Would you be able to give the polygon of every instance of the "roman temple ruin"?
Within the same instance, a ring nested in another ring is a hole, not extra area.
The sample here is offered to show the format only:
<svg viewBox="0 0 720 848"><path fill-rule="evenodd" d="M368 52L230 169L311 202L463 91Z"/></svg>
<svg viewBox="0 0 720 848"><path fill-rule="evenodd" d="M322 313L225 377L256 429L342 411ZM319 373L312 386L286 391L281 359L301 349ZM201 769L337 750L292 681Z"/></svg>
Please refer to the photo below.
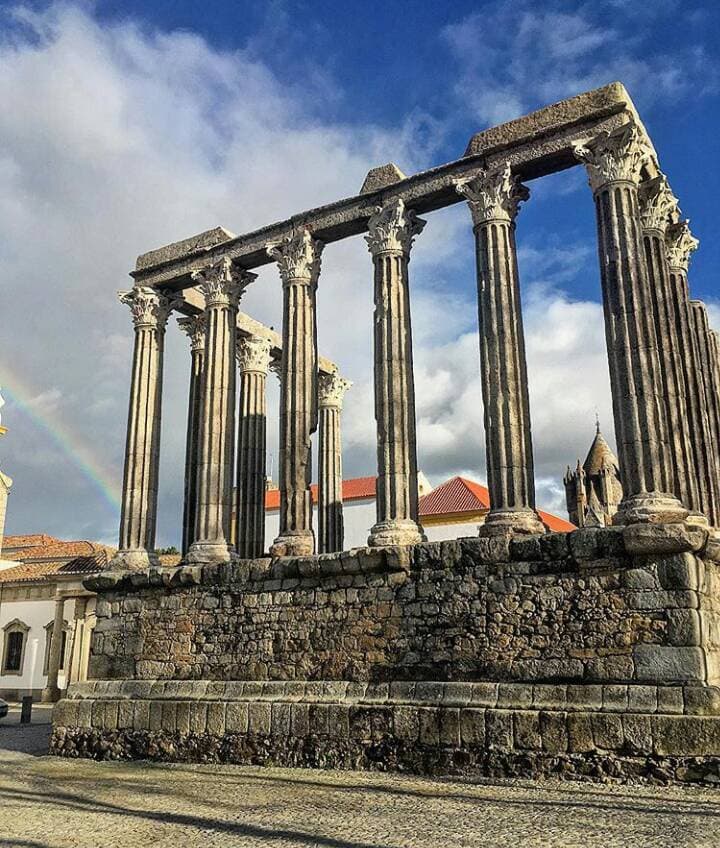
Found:
<svg viewBox="0 0 720 848"><path fill-rule="evenodd" d="M55 708L52 749L56 754L516 774L550 773L691 779L720 775L720 423L717 335L709 328L705 306L689 298L688 265L696 243L627 91L616 82L474 135L461 159L408 177L391 164L370 170L359 194L238 237L218 228L140 256L123 300L132 308L135 336L119 551L109 571L86 581L98 597L88 682L73 685ZM594 197L606 335L622 499L603 522L567 533L548 533L536 509L527 371L515 240L519 205L531 201L525 182L575 166L585 167ZM411 254L433 211L466 202L476 242L480 351L490 512L477 537L429 544L418 521L416 426L409 279ZM336 241L361 234L367 242L374 289L374 370L377 435L377 515L365 548L343 551L339 412L348 382L318 359L316 300L322 297L321 254ZM178 568L160 568L154 555L164 328L173 310L191 339L191 359L183 559ZM283 289L282 338L273 350L280 374L280 532L267 549L262 533L265 426L265 380L272 345L244 322L238 306L258 267L275 262ZM311 522L311 436L320 427L318 540ZM235 546L230 545L233 480L238 489ZM232 454L240 365L237 463Z"/></svg>

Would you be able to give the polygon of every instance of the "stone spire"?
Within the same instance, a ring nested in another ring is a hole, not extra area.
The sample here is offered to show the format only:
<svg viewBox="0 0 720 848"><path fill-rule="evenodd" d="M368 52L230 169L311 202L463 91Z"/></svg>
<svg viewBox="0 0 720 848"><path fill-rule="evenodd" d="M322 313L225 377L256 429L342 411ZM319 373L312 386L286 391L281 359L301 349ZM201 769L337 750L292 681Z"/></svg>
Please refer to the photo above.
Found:
<svg viewBox="0 0 720 848"><path fill-rule="evenodd" d="M564 480L569 517L570 521L580 527L587 526L608 526L612 524L612 516L616 513L623 494L618 460L601 432L599 421L596 421L596 433L585 460L582 464L578 458L576 469L572 472L568 466Z"/></svg>

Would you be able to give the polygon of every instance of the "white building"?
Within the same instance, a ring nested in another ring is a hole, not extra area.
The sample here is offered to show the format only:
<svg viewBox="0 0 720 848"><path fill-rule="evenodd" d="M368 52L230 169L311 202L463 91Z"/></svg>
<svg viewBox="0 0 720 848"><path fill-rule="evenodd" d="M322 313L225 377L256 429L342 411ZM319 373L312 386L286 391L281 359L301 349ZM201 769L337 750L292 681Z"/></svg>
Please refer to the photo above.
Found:
<svg viewBox="0 0 720 848"><path fill-rule="evenodd" d="M419 473L419 518L429 542L473 536L477 535L479 525L483 523L489 509L489 493L486 487L465 478L454 477L433 489L425 475ZM343 499L344 545L346 549L365 546L370 529L376 521L375 488L376 476L343 480ZM265 545L269 546L279 533L279 510L280 494L278 489L269 489L266 494ZM538 510L541 518L550 530L565 531L575 529L574 525L554 515ZM317 527L317 485L312 485L314 527Z"/></svg>
<svg viewBox="0 0 720 848"><path fill-rule="evenodd" d="M43 534L5 537L0 565L0 698L16 700L27 694L39 699L48 684L53 627L56 617L62 607L61 647L56 687L62 690L72 681L85 679L89 654L90 636L95 620L95 598L82 587L82 579L99 571L107 564L107 550L102 546L88 542L65 542Z"/></svg>

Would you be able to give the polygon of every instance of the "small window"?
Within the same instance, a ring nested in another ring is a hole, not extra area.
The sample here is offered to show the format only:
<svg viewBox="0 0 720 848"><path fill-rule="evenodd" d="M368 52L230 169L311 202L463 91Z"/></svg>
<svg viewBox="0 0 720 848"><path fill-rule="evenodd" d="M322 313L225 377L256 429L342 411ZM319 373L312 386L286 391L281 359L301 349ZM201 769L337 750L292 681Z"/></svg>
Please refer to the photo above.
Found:
<svg viewBox="0 0 720 848"><path fill-rule="evenodd" d="M24 623L18 620L14 620L4 627L4 643L2 669L3 674L21 675L23 670L24 654L27 634L29 629Z"/></svg>

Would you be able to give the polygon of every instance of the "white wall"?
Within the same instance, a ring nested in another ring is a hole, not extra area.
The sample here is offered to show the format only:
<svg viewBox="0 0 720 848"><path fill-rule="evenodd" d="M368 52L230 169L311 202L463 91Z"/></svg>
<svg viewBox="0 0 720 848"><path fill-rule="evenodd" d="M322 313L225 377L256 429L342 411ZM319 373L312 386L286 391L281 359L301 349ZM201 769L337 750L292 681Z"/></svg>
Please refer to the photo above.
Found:
<svg viewBox="0 0 720 848"><path fill-rule="evenodd" d="M344 533L345 549L366 546L369 532L376 520L375 497L370 498L353 500L345 503L343 507ZM278 510L266 511L265 526L265 545L267 550L279 533L279 514ZM313 505L313 526L316 533L318 528L317 519L317 507Z"/></svg>
<svg viewBox="0 0 720 848"><path fill-rule="evenodd" d="M427 526L423 525L426 536L430 542L470 537L476 537L478 533L479 520L468 523L454 523L434 525Z"/></svg>
<svg viewBox="0 0 720 848"><path fill-rule="evenodd" d="M54 599L28 599L16 601L0 601L0 664L4 656L5 645L4 641L5 633L3 629L9 622L18 619L30 628L26 638L22 675L0 675L0 692L19 690L27 694L44 688L47 678L43 671L45 663L46 637L46 625L54 620L55 604ZM74 619L74 600L70 599L65 602L65 619L71 626ZM71 646L71 637L68 633L65 665L69 665ZM62 671L59 675L58 685L62 690L65 686L65 675Z"/></svg>

